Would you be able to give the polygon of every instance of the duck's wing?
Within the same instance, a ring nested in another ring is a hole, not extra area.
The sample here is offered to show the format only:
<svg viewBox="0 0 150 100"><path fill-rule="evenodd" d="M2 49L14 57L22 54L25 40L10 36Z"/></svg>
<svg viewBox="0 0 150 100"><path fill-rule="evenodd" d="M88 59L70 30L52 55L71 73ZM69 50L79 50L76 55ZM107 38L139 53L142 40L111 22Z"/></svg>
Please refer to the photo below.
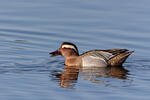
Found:
<svg viewBox="0 0 150 100"><path fill-rule="evenodd" d="M118 54L115 56L114 56L108 60L108 64L112 66L122 66L122 65L128 57L130 55L135 51L128 51L130 52L125 52Z"/></svg>
<svg viewBox="0 0 150 100"><path fill-rule="evenodd" d="M100 50L103 51L108 52L112 54L112 55L116 55L129 51L126 49L108 49L106 50Z"/></svg>
<svg viewBox="0 0 150 100"><path fill-rule="evenodd" d="M103 59L111 65L111 64L115 65L116 64L112 64L117 62L118 62L118 64L120 59L124 59L124 60L128 57L126 56L132 54L127 52L129 50L125 49L108 49L106 50L94 50L88 51L80 55L82 57L86 57L90 56L98 58L102 58ZM123 56L124 54L124 58Z"/></svg>
<svg viewBox="0 0 150 100"><path fill-rule="evenodd" d="M80 55L82 57L86 57L91 56L97 58L101 58L105 60L106 61L107 61L115 55L112 53L108 50L109 51L103 50L92 50L87 52L86 52Z"/></svg>

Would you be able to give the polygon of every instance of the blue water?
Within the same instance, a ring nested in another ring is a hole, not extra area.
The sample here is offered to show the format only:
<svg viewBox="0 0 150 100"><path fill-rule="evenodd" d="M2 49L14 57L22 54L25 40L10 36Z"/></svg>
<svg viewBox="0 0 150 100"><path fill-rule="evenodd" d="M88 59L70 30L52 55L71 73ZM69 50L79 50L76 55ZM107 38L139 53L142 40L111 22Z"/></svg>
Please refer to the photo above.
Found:
<svg viewBox="0 0 150 100"><path fill-rule="evenodd" d="M150 45L149 47L150 39L150 11L149 0L124 0L126 1L118 0L66 0L26 0L3 0L0 4L0 100L73 100L100 100L98 99L107 100L113 99L116 100L149 100L150 96L150 56ZM86 51L94 49L124 48L136 51L127 59L122 68L104 68L96 69L98 68L86 69L67 68L64 65L64 58L60 56L54 57L49 57L49 52L56 50L63 41L67 41L72 42L77 45L80 53L81 54Z"/></svg>

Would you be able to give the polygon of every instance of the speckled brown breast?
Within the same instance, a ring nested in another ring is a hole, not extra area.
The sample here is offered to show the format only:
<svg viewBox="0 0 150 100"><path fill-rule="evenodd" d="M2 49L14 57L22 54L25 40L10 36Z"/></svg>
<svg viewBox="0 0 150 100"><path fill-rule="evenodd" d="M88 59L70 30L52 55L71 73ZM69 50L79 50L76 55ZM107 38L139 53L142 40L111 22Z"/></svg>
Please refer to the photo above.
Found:
<svg viewBox="0 0 150 100"><path fill-rule="evenodd" d="M80 57L75 57L71 58L67 58L65 62L65 65L70 66L82 66L82 61Z"/></svg>

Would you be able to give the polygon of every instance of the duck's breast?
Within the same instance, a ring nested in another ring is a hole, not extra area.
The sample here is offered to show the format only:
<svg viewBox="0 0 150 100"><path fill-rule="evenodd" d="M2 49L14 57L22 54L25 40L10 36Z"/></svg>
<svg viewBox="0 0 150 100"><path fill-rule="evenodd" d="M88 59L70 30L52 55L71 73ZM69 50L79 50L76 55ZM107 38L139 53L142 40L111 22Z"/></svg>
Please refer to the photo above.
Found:
<svg viewBox="0 0 150 100"><path fill-rule="evenodd" d="M92 66L91 67L93 66L98 67L107 67L108 64L107 63L103 58L91 56L86 56L82 58L82 66L85 67L90 66L88 67Z"/></svg>

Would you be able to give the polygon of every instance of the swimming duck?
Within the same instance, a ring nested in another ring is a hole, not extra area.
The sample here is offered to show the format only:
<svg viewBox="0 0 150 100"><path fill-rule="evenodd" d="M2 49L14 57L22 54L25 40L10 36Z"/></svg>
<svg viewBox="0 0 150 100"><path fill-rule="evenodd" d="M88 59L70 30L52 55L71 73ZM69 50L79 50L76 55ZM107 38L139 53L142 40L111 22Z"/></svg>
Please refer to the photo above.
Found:
<svg viewBox="0 0 150 100"><path fill-rule="evenodd" d="M128 56L134 52L135 51L129 51L126 49L115 49L99 50L91 50L84 53L80 55L79 54L78 49L75 44L68 42L63 42L59 48L59 49L55 51L50 53L53 56L60 55L64 56L66 60L65 61L65 65L70 66L81 66L86 67L90 66L99 67L116 66L122 66L122 65L128 57Z"/></svg>

